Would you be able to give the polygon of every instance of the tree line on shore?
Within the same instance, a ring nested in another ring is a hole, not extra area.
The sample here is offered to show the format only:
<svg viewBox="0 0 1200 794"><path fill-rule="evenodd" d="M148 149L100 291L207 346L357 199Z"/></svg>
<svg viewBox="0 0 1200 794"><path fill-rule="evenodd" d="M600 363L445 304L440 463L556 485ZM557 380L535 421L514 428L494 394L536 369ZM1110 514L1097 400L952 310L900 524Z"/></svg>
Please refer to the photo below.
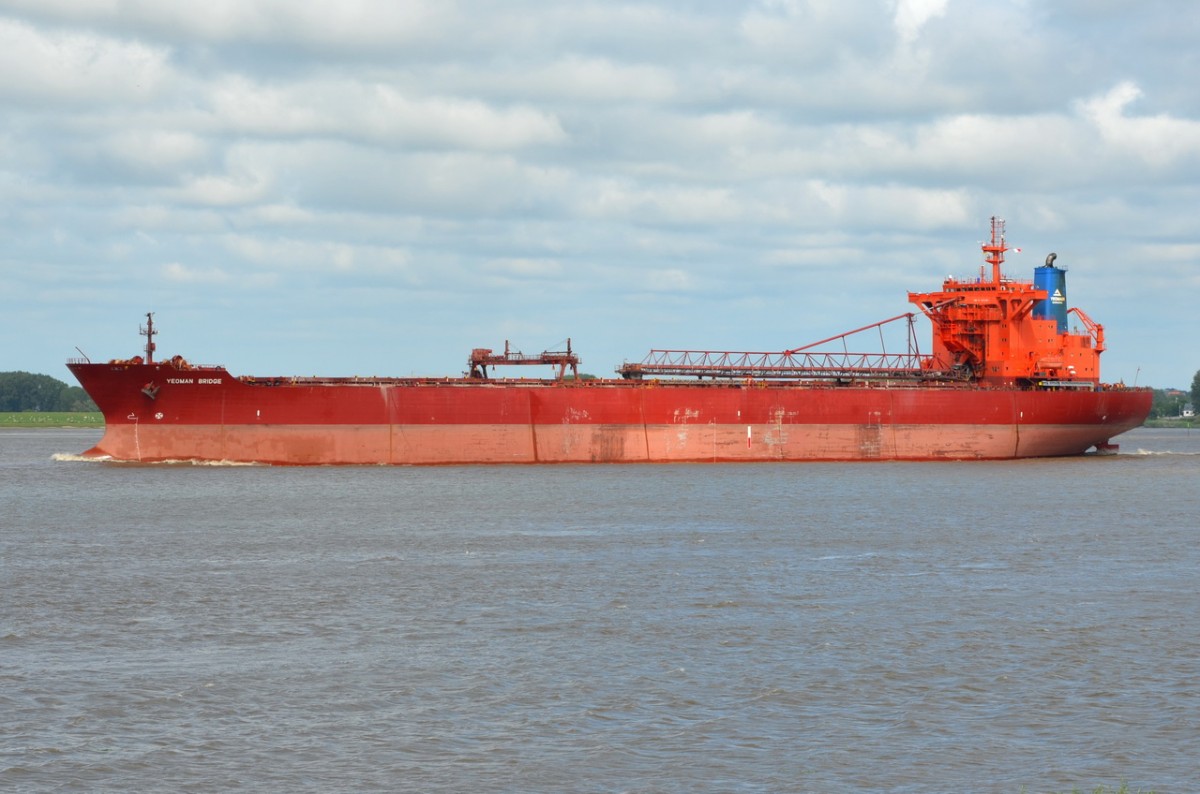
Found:
<svg viewBox="0 0 1200 794"><path fill-rule="evenodd" d="M13 372L0 372L0 412L93 412L99 409L80 386L71 386L48 375L17 371Z"/></svg>
<svg viewBox="0 0 1200 794"><path fill-rule="evenodd" d="M1155 389L1153 404L1149 419L1166 419L1183 416L1185 408L1190 406L1193 411L1200 409L1200 371L1196 371L1189 391L1178 389Z"/></svg>

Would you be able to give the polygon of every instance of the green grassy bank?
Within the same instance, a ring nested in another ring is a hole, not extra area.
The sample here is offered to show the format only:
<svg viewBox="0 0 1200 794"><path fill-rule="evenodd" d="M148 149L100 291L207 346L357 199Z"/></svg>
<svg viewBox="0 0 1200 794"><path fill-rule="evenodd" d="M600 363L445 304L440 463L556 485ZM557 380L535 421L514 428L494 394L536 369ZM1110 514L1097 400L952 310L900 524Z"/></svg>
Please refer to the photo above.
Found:
<svg viewBox="0 0 1200 794"><path fill-rule="evenodd" d="M1169 428L1190 429L1194 426L1196 421L1194 417L1184 418L1166 417L1168 418L1160 418L1148 419L1143 426L1154 428Z"/></svg>
<svg viewBox="0 0 1200 794"><path fill-rule="evenodd" d="M98 412L0 412L0 428L76 427L104 427L104 422L102 414Z"/></svg>

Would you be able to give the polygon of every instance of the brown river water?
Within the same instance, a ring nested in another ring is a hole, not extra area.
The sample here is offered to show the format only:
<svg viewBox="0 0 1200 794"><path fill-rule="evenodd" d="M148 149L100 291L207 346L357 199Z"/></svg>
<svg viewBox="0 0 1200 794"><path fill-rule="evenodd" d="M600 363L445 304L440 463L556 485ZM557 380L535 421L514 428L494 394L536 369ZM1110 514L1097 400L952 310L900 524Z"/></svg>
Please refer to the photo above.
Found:
<svg viewBox="0 0 1200 794"><path fill-rule="evenodd" d="M1104 786L1170 792L1200 791L1200 431L1140 429L1121 437L1121 455L994 463L915 463L294 468L96 463L74 457L100 436L95 430L0 430L0 791L823 792L1055 792Z"/></svg>

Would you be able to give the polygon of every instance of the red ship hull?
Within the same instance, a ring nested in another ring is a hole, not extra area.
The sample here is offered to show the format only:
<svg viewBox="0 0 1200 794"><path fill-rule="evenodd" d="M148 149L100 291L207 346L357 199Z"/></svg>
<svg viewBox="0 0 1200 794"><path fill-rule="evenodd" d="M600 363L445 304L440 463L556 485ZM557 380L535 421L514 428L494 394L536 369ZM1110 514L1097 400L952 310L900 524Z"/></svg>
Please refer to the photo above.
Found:
<svg viewBox="0 0 1200 794"><path fill-rule="evenodd" d="M981 246L993 274L964 279L946 278L940 291L908 294L933 325L932 355L921 355L912 336L907 354L849 353L846 339L901 317L780 353L655 350L641 363L621 366L622 380L566 379L567 368L577 375L578 360L568 340L566 350L527 356L505 344L504 353L480 347L471 352L469 377L452 379L236 378L220 367L192 367L180 357L154 364L153 315L147 313L145 358L99 364L76 361L68 365L106 417L106 434L88 454L132 461L200 460L286 464L409 464L992 459L1078 455L1090 449L1110 450L1112 438L1143 423L1151 408L1152 391L1101 385L1098 358L1105 348L1103 327L1077 308L1067 309L1065 272L1051 253L1029 283L1003 276L1004 221L992 217L990 241ZM555 365L559 376L552 380L489 380L487 368L528 364ZM816 345L840 342L841 353L817 352ZM1068 328L1069 314L1076 314L1085 331Z"/></svg>
<svg viewBox="0 0 1200 794"><path fill-rule="evenodd" d="M69 367L106 417L105 435L87 455L130 461L200 460L300 465L399 464L902 460L1007 459L1081 454L1144 422L1151 406L1152 392L1143 389L1039 390L877 382L852 385L766 381L713 382L427 379L238 379L219 366L178 369L170 363L115 362L107 364L72 362Z"/></svg>

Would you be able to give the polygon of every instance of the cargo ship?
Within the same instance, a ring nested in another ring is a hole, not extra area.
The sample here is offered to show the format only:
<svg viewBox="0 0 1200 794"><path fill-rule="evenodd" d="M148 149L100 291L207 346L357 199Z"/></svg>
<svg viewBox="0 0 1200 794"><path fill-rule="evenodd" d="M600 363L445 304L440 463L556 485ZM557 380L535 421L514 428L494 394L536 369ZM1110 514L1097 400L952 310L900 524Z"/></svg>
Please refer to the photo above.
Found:
<svg viewBox="0 0 1200 794"><path fill-rule="evenodd" d="M1100 382L1099 358L1105 347L1103 327L1066 301L1066 271L1051 253L1031 281L1011 279L1001 269L1007 250L1004 221L994 217L978 275L946 279L938 291L908 294L917 310L795 349L768 353L692 350L652 350L639 362L622 364L610 378L581 377L569 339L564 350L527 355L513 350L473 349L461 377L337 377L235 376L222 366L195 365L180 356L157 361L153 313L146 315L144 355L101 363L75 358L67 365L104 414L105 434L85 455L126 462L217 461L310 465L923 460L1013 459L1115 451L1114 437L1143 423L1151 409L1152 390ZM893 323L908 326L904 351L852 353L850 344ZM544 377L496 377L497 369L529 365L552 368ZM932 325L932 345L922 352L914 328L919 316Z"/></svg>

